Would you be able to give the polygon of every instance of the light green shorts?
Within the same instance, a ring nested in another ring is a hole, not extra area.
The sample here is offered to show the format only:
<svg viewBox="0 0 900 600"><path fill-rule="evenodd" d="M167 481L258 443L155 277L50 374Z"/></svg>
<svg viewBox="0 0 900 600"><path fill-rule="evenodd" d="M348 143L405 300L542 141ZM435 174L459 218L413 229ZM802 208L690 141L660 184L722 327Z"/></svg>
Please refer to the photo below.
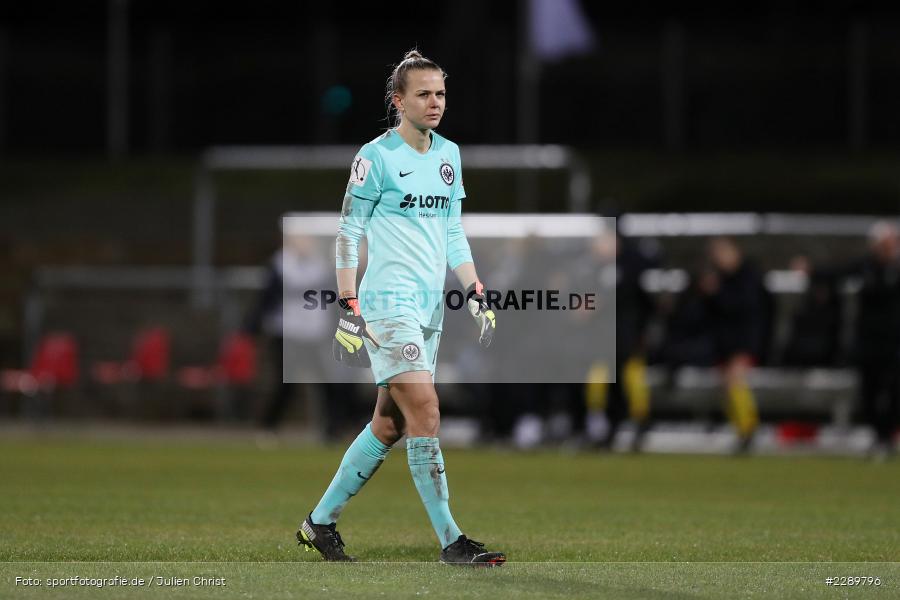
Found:
<svg viewBox="0 0 900 600"><path fill-rule="evenodd" d="M381 345L378 349L368 339L364 339L371 362L371 367L376 384L381 387L386 387L391 378L401 373L413 371L430 371L433 381L441 332L421 326L416 319L401 316L366 322L369 328Z"/></svg>

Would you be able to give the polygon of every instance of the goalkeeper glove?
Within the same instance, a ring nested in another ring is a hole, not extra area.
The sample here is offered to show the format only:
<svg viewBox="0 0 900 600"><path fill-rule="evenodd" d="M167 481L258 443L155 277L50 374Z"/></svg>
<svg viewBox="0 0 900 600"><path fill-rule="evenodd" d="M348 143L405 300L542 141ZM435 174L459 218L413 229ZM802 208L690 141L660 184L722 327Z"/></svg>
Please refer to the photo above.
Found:
<svg viewBox="0 0 900 600"><path fill-rule="evenodd" d="M358 299L354 297L339 298L339 323L333 341L333 353L334 359L352 367L370 367L371 363L363 339L367 338L378 348L379 344L368 330L366 323L360 312Z"/></svg>
<svg viewBox="0 0 900 600"><path fill-rule="evenodd" d="M466 292L467 306L470 312L479 328L479 343L486 348L491 344L496 328L496 324L494 312L489 307L483 293L483 283L476 281L467 288Z"/></svg>

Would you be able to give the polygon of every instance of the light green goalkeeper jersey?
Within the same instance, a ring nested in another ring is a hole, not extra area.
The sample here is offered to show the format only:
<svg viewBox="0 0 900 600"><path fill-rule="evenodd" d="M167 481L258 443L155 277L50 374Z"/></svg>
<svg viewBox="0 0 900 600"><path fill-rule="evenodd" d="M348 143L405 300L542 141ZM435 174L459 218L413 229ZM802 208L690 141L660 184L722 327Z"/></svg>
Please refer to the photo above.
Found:
<svg viewBox="0 0 900 600"><path fill-rule="evenodd" d="M394 129L363 146L353 160L340 220L336 251L336 268L358 267L358 243L365 234L368 248L366 269L358 293L362 315L368 320L402 316L413 317L423 326L440 329L443 313L444 287L447 265L452 269L472 260L470 248L461 224L461 205L465 197L459 149L456 144L431 131L431 148L424 154L414 151Z"/></svg>

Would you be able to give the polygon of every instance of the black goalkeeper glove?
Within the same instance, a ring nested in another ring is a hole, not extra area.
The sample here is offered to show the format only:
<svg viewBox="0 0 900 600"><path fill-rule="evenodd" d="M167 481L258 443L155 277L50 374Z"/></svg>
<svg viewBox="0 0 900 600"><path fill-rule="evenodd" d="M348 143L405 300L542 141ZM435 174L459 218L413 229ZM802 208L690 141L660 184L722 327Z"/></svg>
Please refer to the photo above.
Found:
<svg viewBox="0 0 900 600"><path fill-rule="evenodd" d="M494 313L489 307L483 293L483 285L477 281L467 288L466 292L467 306L470 312L479 328L479 343L486 348L490 346L496 329L496 322Z"/></svg>
<svg viewBox="0 0 900 600"><path fill-rule="evenodd" d="M360 312L358 299L354 297L339 298L339 323L333 341L333 358L347 366L369 368L371 364L363 338L367 338L378 348L378 343L368 330L366 323Z"/></svg>

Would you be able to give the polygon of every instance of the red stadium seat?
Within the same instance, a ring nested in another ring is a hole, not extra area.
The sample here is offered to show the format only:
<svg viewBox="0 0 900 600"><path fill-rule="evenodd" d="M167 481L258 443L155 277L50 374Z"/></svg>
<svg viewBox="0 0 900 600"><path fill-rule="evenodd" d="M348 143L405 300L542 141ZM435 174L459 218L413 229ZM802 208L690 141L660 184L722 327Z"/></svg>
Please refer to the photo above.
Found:
<svg viewBox="0 0 900 600"><path fill-rule="evenodd" d="M73 335L66 333L53 333L47 335L41 340L30 369L30 373L38 383L39 387L52 389L57 387L66 389L71 388L77 383L79 374L78 361L78 345Z"/></svg>
<svg viewBox="0 0 900 600"><path fill-rule="evenodd" d="M233 385L248 385L257 377L256 345L254 339L244 334L232 334L223 341L219 357L220 376L225 383Z"/></svg>
<svg viewBox="0 0 900 600"><path fill-rule="evenodd" d="M78 345L73 335L63 332L53 332L41 337L28 370L4 370L0 376L3 391L17 392L32 395L38 391L50 391L54 389L72 389L79 380Z"/></svg>
<svg viewBox="0 0 900 600"><path fill-rule="evenodd" d="M181 388L197 392L203 392L212 403L216 416L223 421L247 419L248 393L257 376L257 348L253 337L240 333L233 333L222 339L215 364L185 366L177 370L176 381Z"/></svg>
<svg viewBox="0 0 900 600"><path fill-rule="evenodd" d="M241 333L235 333L226 337L221 343L216 364L205 366L186 366L178 370L177 382L183 387L191 389L205 389L221 385L228 386L243 386L248 385L254 381L257 375L257 353L256 344L252 337Z"/></svg>
<svg viewBox="0 0 900 600"><path fill-rule="evenodd" d="M170 363L171 349L171 338L169 332L163 327L153 327L139 332L134 339L131 356L125 361L98 361L92 365L92 376L96 382L106 385L112 385L124 382L145 381L162 381L168 376Z"/></svg>
<svg viewBox="0 0 900 600"><path fill-rule="evenodd" d="M169 332L162 328L153 328L141 332L135 340L133 356L133 362L140 380L155 381L166 379L169 372L171 349L171 342Z"/></svg>

